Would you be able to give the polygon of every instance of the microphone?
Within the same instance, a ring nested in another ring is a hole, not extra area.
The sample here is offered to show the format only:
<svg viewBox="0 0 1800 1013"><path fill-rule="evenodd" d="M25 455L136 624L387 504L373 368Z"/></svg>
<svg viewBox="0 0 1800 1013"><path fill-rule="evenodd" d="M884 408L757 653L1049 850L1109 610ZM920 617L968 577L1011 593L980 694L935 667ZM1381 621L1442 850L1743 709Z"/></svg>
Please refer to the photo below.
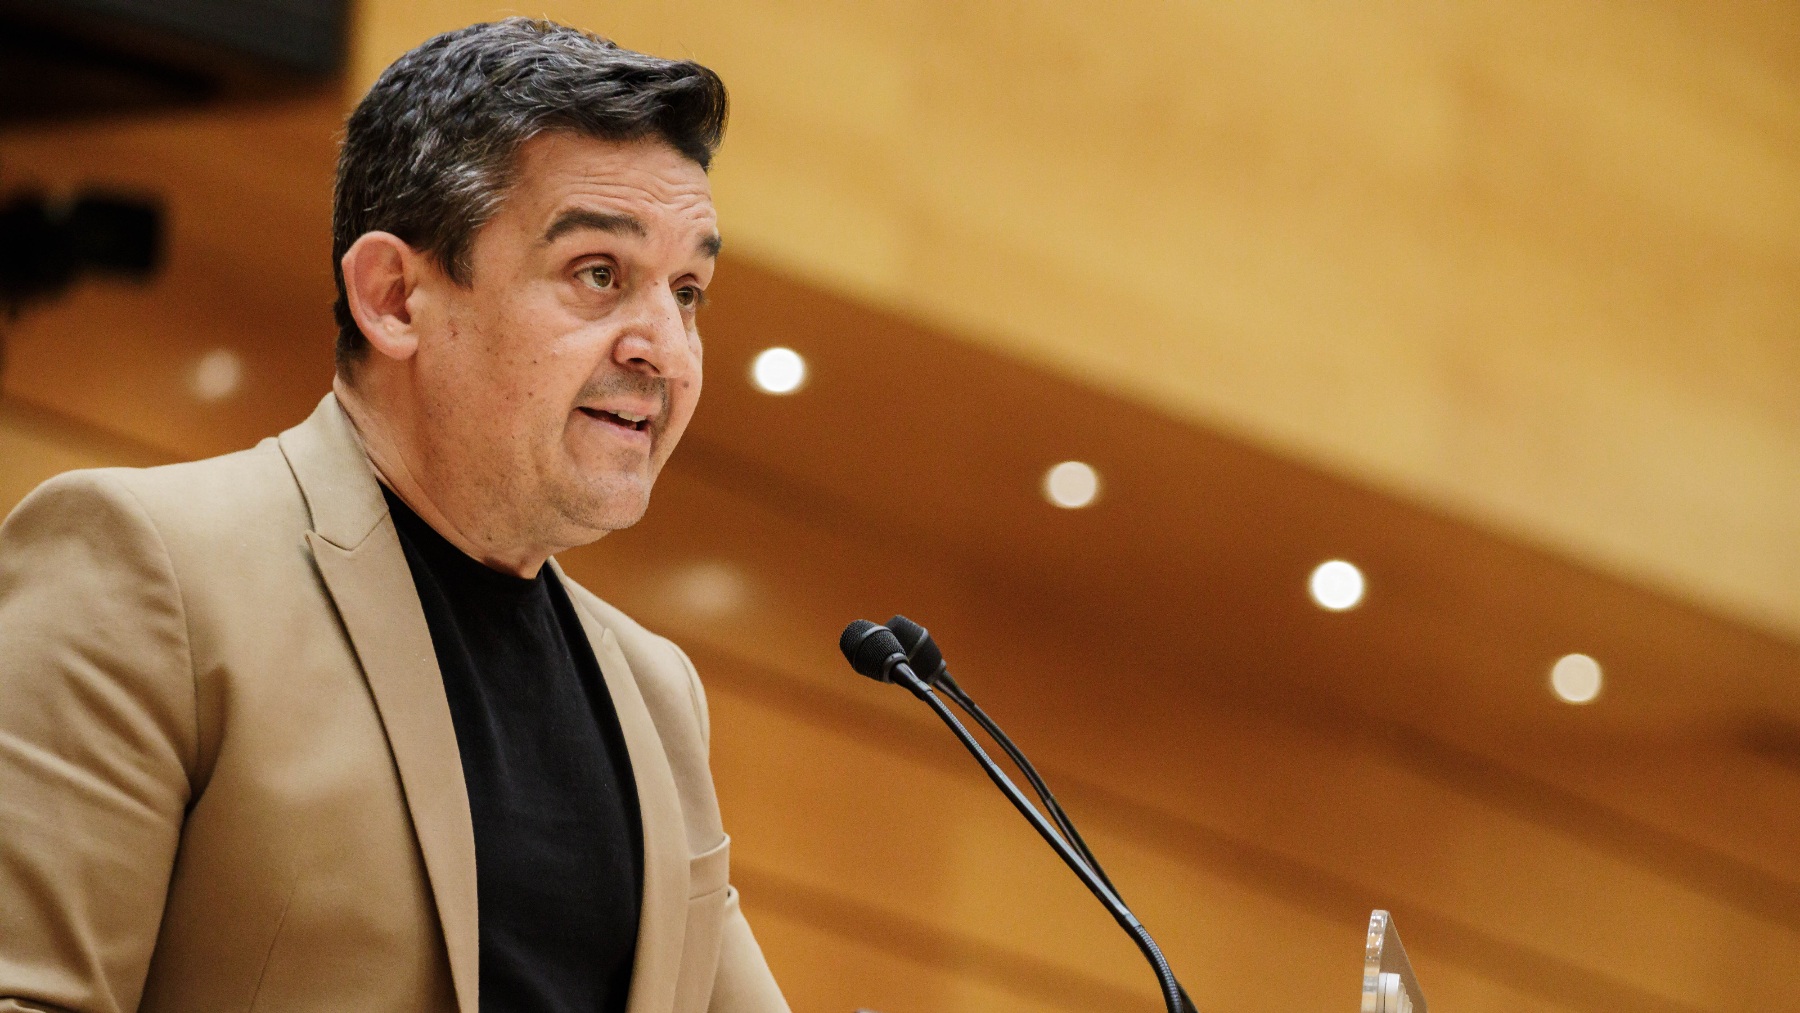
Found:
<svg viewBox="0 0 1800 1013"><path fill-rule="evenodd" d="M1108 911L1133 940L1155 971L1168 1013L1193 1013L1192 1005L1154 939L1106 881L1095 870L1021 792L938 695L933 686L915 672L899 639L890 628L861 619L851 622L840 636L839 649L856 672L876 681L901 685L928 704L982 767L983 771ZM921 663L933 667L933 676L940 684L949 676L935 643L921 657ZM915 643L915 654L920 643L929 638L927 633Z"/></svg>
<svg viewBox="0 0 1800 1013"><path fill-rule="evenodd" d="M941 651L925 627L902 615L894 615L886 624L901 644L907 655L907 661L920 676L935 688L949 690L955 685Z"/></svg>
<svg viewBox="0 0 1800 1013"><path fill-rule="evenodd" d="M839 648L855 671L878 682L899 684L920 696L930 689L913 671L907 661L906 654L890 629L866 620L857 620L848 625L840 636Z"/></svg>

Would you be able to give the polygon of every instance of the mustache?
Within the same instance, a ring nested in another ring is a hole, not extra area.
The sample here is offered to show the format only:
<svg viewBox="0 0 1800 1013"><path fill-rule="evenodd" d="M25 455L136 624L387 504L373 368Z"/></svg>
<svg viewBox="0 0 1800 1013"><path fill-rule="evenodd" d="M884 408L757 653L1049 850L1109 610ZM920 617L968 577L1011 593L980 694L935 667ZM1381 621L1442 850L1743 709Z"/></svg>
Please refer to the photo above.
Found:
<svg viewBox="0 0 1800 1013"><path fill-rule="evenodd" d="M591 380L582 387L577 396L577 402L601 400L608 396L621 394L654 397L659 404L659 414L666 414L669 404L668 381L661 377L630 373L612 374Z"/></svg>

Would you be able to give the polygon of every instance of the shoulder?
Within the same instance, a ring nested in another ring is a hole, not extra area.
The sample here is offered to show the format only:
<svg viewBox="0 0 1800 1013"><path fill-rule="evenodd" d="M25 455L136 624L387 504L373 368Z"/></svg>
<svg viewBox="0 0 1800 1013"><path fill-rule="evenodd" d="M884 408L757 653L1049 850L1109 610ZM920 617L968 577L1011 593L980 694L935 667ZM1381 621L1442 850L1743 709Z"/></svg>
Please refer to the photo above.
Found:
<svg viewBox="0 0 1800 1013"><path fill-rule="evenodd" d="M41 484L16 506L0 528L0 595L52 575L59 581L86 580L102 573L132 578L158 578L166 570L167 554L153 519L124 479L132 469L86 469L61 474Z"/></svg>
<svg viewBox="0 0 1800 1013"><path fill-rule="evenodd" d="M47 504L85 516L132 515L160 528L198 526L214 529L227 517L259 517L259 509L274 506L284 499L298 504L297 488L275 441L270 438L247 450L203 460L146 468L107 468L75 470L55 476L36 488L15 510L13 517L26 517L43 511Z"/></svg>
<svg viewBox="0 0 1800 1013"><path fill-rule="evenodd" d="M172 546L193 542L213 549L255 529L278 529L286 533L304 530L308 523L304 498L275 440L267 438L252 448L214 458L147 468L105 468L69 472L46 481L18 508L20 513L36 498L52 499L64 507L88 511L126 510L154 528Z"/></svg>
<svg viewBox="0 0 1800 1013"><path fill-rule="evenodd" d="M44 721L60 714L71 722L62 732L73 743L97 726L142 734L141 742L170 741L189 770L196 758L191 614L168 543L133 486L131 469L88 469L56 476L25 498L0 527L0 655L8 660L0 672L0 710L16 721ZM93 722L82 723L82 714L98 715Z"/></svg>
<svg viewBox="0 0 1800 1013"><path fill-rule="evenodd" d="M245 451L207 460L148 468L84 469L61 474L40 485L13 510L0 530L10 573L39 572L42 567L72 566L187 583L186 575L208 574L221 567L238 570L271 552L296 551L307 525L305 504L276 444L271 440Z"/></svg>
<svg viewBox="0 0 1800 1013"><path fill-rule="evenodd" d="M160 528L197 528L216 533L237 524L276 520L297 520L304 524L304 504L291 471L275 439L266 439L249 449L213 458L144 469L106 469L109 479L135 497Z"/></svg>

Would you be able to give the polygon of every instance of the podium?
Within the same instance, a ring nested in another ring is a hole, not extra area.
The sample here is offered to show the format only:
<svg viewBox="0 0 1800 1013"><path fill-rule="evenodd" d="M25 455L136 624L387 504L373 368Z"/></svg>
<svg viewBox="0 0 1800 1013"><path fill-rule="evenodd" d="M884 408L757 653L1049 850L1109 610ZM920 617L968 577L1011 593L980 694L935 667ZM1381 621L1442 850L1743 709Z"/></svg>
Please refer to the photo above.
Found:
<svg viewBox="0 0 1800 1013"><path fill-rule="evenodd" d="M1427 1013L1427 1005L1389 912L1378 909L1372 912L1367 936L1361 1010L1365 1013Z"/></svg>

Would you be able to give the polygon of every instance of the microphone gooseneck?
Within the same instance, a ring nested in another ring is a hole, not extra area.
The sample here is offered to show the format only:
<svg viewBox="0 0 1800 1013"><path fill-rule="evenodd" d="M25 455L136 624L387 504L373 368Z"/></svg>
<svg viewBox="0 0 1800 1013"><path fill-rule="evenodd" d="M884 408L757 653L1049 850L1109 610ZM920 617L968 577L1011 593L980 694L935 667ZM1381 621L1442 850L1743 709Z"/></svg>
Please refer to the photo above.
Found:
<svg viewBox="0 0 1800 1013"><path fill-rule="evenodd" d="M1168 1013L1191 1013L1193 1008L1157 943L1111 887L1038 810L985 751L977 739L941 699L931 684L915 673L899 640L889 628L862 619L849 623L840 638L839 648L855 671L876 681L901 685L927 703L977 761L990 779L1103 905L1136 944L1155 971ZM937 673L941 679L947 670Z"/></svg>
<svg viewBox="0 0 1800 1013"><path fill-rule="evenodd" d="M886 624L906 651L909 664L927 683L947 697L981 726L1009 757L1031 786L1054 824L1087 864L1101 883L1123 904L1123 897L1033 764L998 725L957 682L950 672L941 650L925 627L902 615L894 615ZM1185 990L1180 990L1184 1010L1192 1011L1194 1007Z"/></svg>
<svg viewBox="0 0 1800 1013"><path fill-rule="evenodd" d="M907 654L908 662L923 679L952 700L962 711L979 724L1007 755L1032 787L1052 821L1103 883L1118 897L1119 892L1046 783L1023 753L1010 738L962 688L951 675L940 649L925 627L902 615L895 615L886 623Z"/></svg>

